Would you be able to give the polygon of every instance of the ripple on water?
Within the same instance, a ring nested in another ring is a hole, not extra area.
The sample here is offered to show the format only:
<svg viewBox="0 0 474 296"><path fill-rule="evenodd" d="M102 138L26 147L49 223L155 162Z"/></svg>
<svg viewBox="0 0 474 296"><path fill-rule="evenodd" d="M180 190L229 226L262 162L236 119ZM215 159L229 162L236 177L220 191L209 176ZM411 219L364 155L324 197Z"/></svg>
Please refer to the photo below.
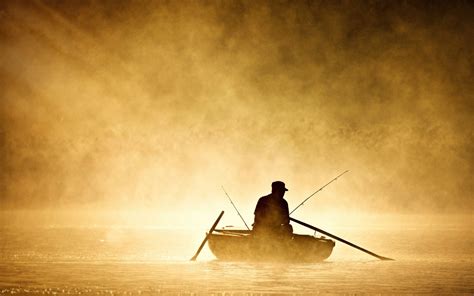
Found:
<svg viewBox="0 0 474 296"><path fill-rule="evenodd" d="M171 232L174 236L173 243L166 243L170 233L163 230L122 230L119 234L108 234L106 229L89 229L48 230L44 233L37 229L31 235L27 230L19 233L3 228L1 233L0 294L39 294L56 295L79 294L113 295L118 294L146 295L155 293L188 295L199 294L233 295L255 293L300 294L331 293L385 293L474 294L474 282L472 234L466 238L465 232L433 233L424 232L420 239L414 231L389 233L375 231L371 233L377 240L368 241L366 233L351 232L343 234L357 239L378 252L395 257L398 261L378 261L369 256L338 244L328 261L315 264L294 264L236 263L207 259L212 257L206 248L197 262L187 261L203 237L184 232Z"/></svg>

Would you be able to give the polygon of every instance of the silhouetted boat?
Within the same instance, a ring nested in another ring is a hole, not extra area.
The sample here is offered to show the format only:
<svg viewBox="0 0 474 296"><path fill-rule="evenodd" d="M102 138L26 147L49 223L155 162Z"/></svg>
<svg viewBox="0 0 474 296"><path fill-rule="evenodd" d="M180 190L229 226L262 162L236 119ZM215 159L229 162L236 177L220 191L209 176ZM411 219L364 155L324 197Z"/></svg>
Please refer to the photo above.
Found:
<svg viewBox="0 0 474 296"><path fill-rule="evenodd" d="M229 261L278 261L301 262L317 262L325 260L331 255L335 242L329 239L323 238L319 238L309 235L294 234L292 238L287 240L275 240L262 242L251 235L251 231L247 230L234 230L216 229L209 237L209 246L213 254L219 259Z"/></svg>

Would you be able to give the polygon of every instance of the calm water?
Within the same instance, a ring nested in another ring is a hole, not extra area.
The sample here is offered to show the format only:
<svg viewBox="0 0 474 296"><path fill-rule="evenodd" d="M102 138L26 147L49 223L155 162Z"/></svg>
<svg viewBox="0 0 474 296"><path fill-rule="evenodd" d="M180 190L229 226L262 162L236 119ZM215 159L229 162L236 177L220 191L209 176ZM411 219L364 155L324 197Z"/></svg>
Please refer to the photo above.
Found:
<svg viewBox="0 0 474 296"><path fill-rule="evenodd" d="M441 229L437 228L388 230L378 229L331 229L332 232L384 256L393 257L397 261L380 261L338 242L333 253L326 262L314 264L268 264L232 263L216 261L206 247L197 262L188 262L205 234L187 230L111 228L39 228L31 229L2 227L0 231L0 293L45 294L129 294L142 295L159 293L189 295L196 294L239 295L256 293L275 294L359 293L394 294L408 293L451 294L474 294L473 233L471 229Z"/></svg>

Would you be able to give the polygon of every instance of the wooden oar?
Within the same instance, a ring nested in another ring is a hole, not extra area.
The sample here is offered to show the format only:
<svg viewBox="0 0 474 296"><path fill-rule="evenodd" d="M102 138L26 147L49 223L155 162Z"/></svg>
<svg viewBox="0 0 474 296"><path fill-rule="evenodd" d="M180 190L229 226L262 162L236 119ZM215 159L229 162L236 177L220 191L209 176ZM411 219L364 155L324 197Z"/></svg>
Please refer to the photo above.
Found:
<svg viewBox="0 0 474 296"><path fill-rule="evenodd" d="M356 245L352 243L334 235L315 227L306 223L290 217L289 219L294 222L318 232L322 233L328 236L346 244L357 249L362 251L375 257L381 260L395 260L390 258L389 258L378 255L370 251Z"/></svg>
<svg viewBox="0 0 474 296"><path fill-rule="evenodd" d="M214 223L211 228L207 234L205 238L198 249L195 255L189 260L194 261L195 261L202 249L207 241L209 237L212 233L216 227L217 225L224 213L224 211L222 211L215 222Z"/></svg>

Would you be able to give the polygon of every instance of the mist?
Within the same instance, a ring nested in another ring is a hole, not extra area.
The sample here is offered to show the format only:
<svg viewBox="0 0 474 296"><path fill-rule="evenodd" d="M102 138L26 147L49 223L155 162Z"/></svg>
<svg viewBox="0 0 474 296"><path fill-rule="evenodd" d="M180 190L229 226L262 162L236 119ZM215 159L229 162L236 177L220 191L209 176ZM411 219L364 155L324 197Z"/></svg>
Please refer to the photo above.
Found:
<svg viewBox="0 0 474 296"><path fill-rule="evenodd" d="M242 1L3 1L0 5L0 156L0 204L2 210L27 211L44 210L50 215L64 209L88 212L124 211L139 217L145 208L154 215L184 220L216 213L229 205L221 188L222 184L250 220L257 198L268 193L273 180L283 180L289 189L286 197L291 208L345 169L351 171L318 195L300 210L305 213L321 215L327 211L417 214L472 214L473 208L473 51L473 4L468 1L364 2L342 1L310 1L306 2Z"/></svg>

